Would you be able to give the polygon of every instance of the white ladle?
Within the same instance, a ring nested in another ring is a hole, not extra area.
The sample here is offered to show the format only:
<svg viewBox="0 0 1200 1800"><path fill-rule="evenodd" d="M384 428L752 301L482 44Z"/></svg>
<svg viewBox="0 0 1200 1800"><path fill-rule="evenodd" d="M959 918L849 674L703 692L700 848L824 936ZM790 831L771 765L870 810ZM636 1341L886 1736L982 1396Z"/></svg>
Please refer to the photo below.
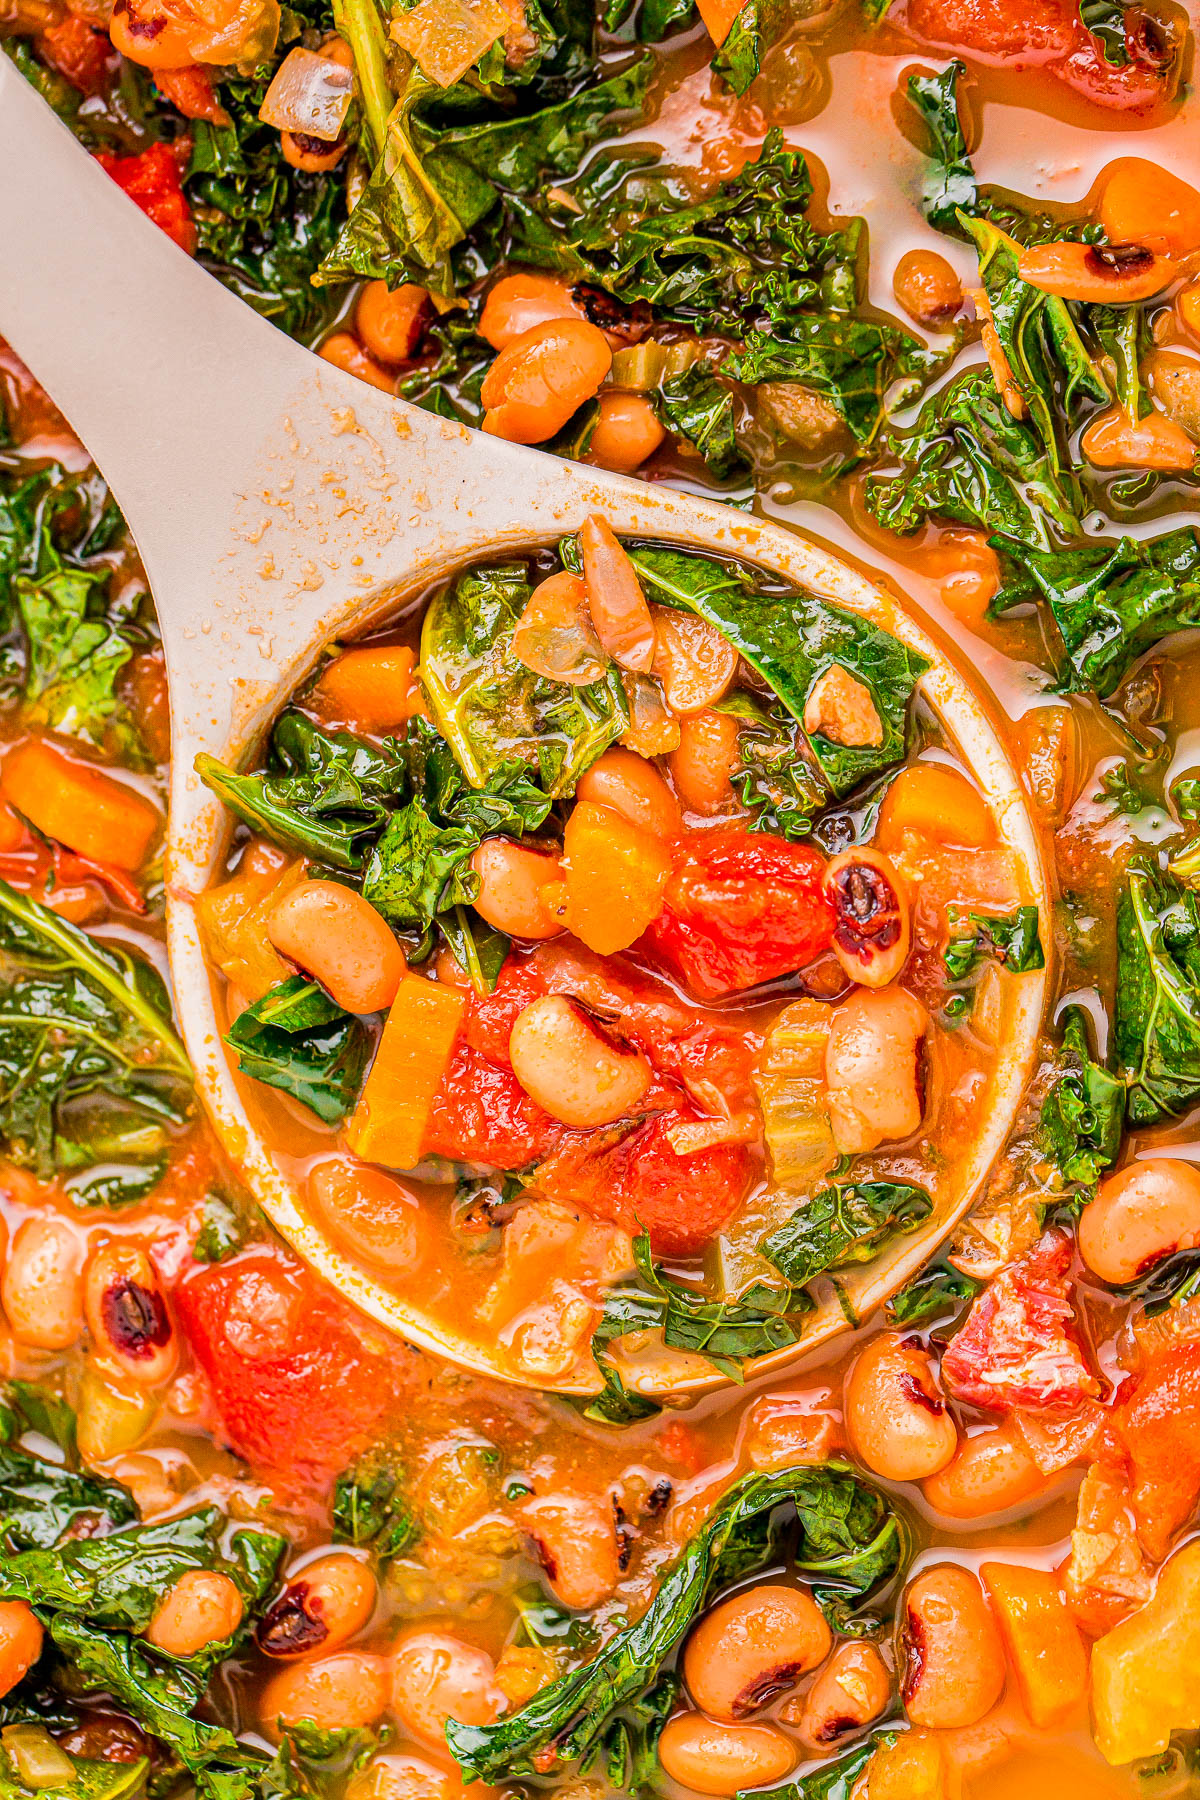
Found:
<svg viewBox="0 0 1200 1800"><path fill-rule="evenodd" d="M985 710L941 647L892 597L820 546L740 512L656 485L611 475L475 433L378 392L316 358L237 300L137 211L4 57L0 57L0 330L45 386L103 472L130 525L155 595L169 680L173 748L166 867L169 948L179 1017L207 1110L264 1209L299 1254L364 1311L420 1347L512 1381L477 1345L381 1285L330 1243L252 1125L227 1058L192 901L221 867L231 821L192 771L198 751L238 765L254 751L267 725L331 640L368 629L404 599L471 560L553 542L599 510L618 532L749 558L873 621L930 659L920 689L985 792L1051 942L1045 873L1020 786ZM975 1198L1013 1123L1034 1058L1047 976L1011 981L999 1064L982 1109L980 1133L954 1190L920 1233L900 1241L847 1284L864 1314L912 1275ZM668 1360L633 1385L694 1391L719 1378ZM846 1326L834 1304L809 1319L804 1350Z"/></svg>

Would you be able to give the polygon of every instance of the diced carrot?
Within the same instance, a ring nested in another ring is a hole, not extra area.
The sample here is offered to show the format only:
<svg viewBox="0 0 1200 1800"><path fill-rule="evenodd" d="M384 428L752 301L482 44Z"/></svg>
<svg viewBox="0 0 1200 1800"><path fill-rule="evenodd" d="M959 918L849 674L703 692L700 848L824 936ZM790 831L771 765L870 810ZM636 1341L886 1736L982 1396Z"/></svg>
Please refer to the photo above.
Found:
<svg viewBox="0 0 1200 1800"><path fill-rule="evenodd" d="M568 929L590 949L604 956L629 947L641 936L661 910L663 893L672 871L672 856L662 842L607 806L583 800L575 805L565 828L564 841Z"/></svg>
<svg viewBox="0 0 1200 1800"><path fill-rule="evenodd" d="M994 842L995 832L991 814L981 795L961 774L940 764L922 763L903 769L887 789L874 841L879 848L900 847L905 830L917 832L939 843L963 848L983 848Z"/></svg>
<svg viewBox="0 0 1200 1800"><path fill-rule="evenodd" d="M1086 1698L1088 1678L1088 1654L1078 1627L1068 1609L1056 1576L1047 1570L1013 1564L993 1563L981 1565L980 1574L992 1603L1025 1711L1031 1723L1040 1730L1061 1726Z"/></svg>
<svg viewBox="0 0 1200 1800"><path fill-rule="evenodd" d="M366 1085L347 1129L347 1141L352 1151L363 1159L399 1169L411 1169L419 1162L431 1109L451 1056L467 1002L464 993L410 974L400 981Z"/></svg>
<svg viewBox="0 0 1200 1800"><path fill-rule="evenodd" d="M697 0L698 9L704 24L714 44L719 47L724 43L742 7L743 0Z"/></svg>
<svg viewBox="0 0 1200 1800"><path fill-rule="evenodd" d="M949 1800L953 1790L950 1766L941 1742L934 1734L921 1729L909 1729L890 1744L886 1740L875 1753L868 1766L867 1789L869 1800Z"/></svg>
<svg viewBox="0 0 1200 1800"><path fill-rule="evenodd" d="M403 724L410 718L425 711L420 688L414 677L415 652L407 646L362 647L344 651L325 667L311 695L316 709L326 718L369 733L383 733Z"/></svg>
<svg viewBox="0 0 1200 1800"><path fill-rule="evenodd" d="M95 766L75 761L47 740L31 739L18 746L4 760L0 783L4 799L45 836L84 856L133 872L143 865L162 822L159 812L145 797Z"/></svg>

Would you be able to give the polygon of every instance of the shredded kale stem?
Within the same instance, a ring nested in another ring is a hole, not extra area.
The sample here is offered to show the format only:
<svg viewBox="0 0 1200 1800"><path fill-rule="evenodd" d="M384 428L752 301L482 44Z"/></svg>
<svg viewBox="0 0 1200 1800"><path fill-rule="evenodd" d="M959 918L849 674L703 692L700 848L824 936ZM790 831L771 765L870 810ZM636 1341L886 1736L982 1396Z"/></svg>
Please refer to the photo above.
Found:
<svg viewBox="0 0 1200 1800"><path fill-rule="evenodd" d="M373 164L382 153L386 136L387 122L395 103L388 77L387 48L383 26L375 0L333 0L335 21L339 31L352 47L362 99L366 146Z"/></svg>

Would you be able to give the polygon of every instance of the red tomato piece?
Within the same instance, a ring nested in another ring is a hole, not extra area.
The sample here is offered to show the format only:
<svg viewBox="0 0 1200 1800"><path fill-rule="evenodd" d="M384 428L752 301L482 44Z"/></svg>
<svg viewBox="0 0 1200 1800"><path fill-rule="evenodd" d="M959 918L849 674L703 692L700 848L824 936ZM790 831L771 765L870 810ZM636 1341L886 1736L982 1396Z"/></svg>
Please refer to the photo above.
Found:
<svg viewBox="0 0 1200 1800"><path fill-rule="evenodd" d="M463 1034L469 1044L493 1064L509 1067L509 1038L517 1016L536 999L548 992L545 976L533 958L518 959L510 956L503 966L493 992L486 996L472 995L463 1026Z"/></svg>
<svg viewBox="0 0 1200 1800"><path fill-rule="evenodd" d="M174 1295L180 1321L209 1385L224 1435L235 1452L253 1466L306 1488L322 1488L352 1461L357 1451L380 1434L396 1404L400 1371L408 1353L394 1340L387 1349L370 1345L357 1315L299 1265L275 1253L259 1249L222 1264L201 1269L180 1284Z"/></svg>
<svg viewBox="0 0 1200 1800"><path fill-rule="evenodd" d="M1171 76L1153 46L1138 33L1127 33L1128 62L1117 68L1105 61L1100 41L1087 30L1080 17L1078 0L908 0L907 23L912 32L930 43L948 47L978 61L1011 70L1040 69L1092 102L1109 109L1140 111L1154 107L1171 91Z"/></svg>
<svg viewBox="0 0 1200 1800"><path fill-rule="evenodd" d="M45 27L36 40L36 47L40 55L84 95L96 95L106 87L109 68L114 59L112 44L106 32L95 28L69 12L62 19Z"/></svg>
<svg viewBox="0 0 1200 1800"><path fill-rule="evenodd" d="M673 1125L697 1120L702 1115L688 1106L657 1114L600 1148L601 1133L569 1138L538 1168L537 1187L547 1197L584 1210L634 1233L645 1229L655 1255L694 1255L701 1250L738 1209L750 1182L751 1164L747 1151L741 1145L719 1145L682 1158L671 1146L667 1133Z"/></svg>
<svg viewBox="0 0 1200 1800"><path fill-rule="evenodd" d="M815 848L732 827L685 840L665 894L662 912L640 942L675 970L692 992L702 999L717 999L804 968L831 945L835 915L822 890L825 860Z"/></svg>
<svg viewBox="0 0 1200 1800"><path fill-rule="evenodd" d="M1072 1255L1070 1236L1059 1230L1050 1230L1022 1257L1001 1272L972 1306L965 1323L943 1355L941 1369L944 1385L954 1397L994 1411L1010 1408L1074 1407L1100 1389L1087 1367L1073 1332L1074 1314L1067 1281Z"/></svg>
<svg viewBox="0 0 1200 1800"><path fill-rule="evenodd" d="M1168 1347L1152 1358L1111 1418L1113 1436L1128 1457L1139 1538L1151 1561L1158 1563L1166 1556L1175 1532L1188 1522L1200 1498L1200 1342L1192 1341Z"/></svg>
<svg viewBox="0 0 1200 1800"><path fill-rule="evenodd" d="M520 1170L550 1150L562 1135L563 1127L529 1097L509 1068L493 1064L461 1037L434 1101L424 1141L424 1151L460 1161L484 1163L507 1170Z"/></svg>
<svg viewBox="0 0 1200 1800"><path fill-rule="evenodd" d="M133 156L119 156L109 153L96 153L96 160L143 212L182 248L190 254L195 250L196 233L187 201L183 193L179 162L168 146L160 142Z"/></svg>

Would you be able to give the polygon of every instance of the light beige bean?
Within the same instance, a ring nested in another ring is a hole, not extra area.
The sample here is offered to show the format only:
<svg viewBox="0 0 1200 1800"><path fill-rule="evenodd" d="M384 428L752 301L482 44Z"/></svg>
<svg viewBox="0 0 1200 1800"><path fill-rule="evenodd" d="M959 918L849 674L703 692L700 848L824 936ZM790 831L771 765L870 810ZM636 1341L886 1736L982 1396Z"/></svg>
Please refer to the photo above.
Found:
<svg viewBox="0 0 1200 1800"><path fill-rule="evenodd" d="M467 1724L480 1725L492 1722L505 1707L505 1696L495 1682L492 1658L482 1649L466 1644L449 1633L421 1628L400 1639L393 1650L391 1677L391 1708L402 1727L416 1737L444 1750L446 1719L452 1717Z"/></svg>
<svg viewBox="0 0 1200 1800"><path fill-rule="evenodd" d="M275 1738L281 1730L308 1720L321 1729L367 1728L378 1723L388 1704L388 1666L386 1658L360 1651L345 1651L328 1657L301 1661L284 1668L261 1692L261 1716L265 1730Z"/></svg>
<svg viewBox="0 0 1200 1800"><path fill-rule="evenodd" d="M927 1503L937 1512L954 1519L973 1520L1001 1512L1033 1498L1045 1490L1050 1481L1038 1468L1016 1426L1008 1421L1002 1426L988 1427L962 1440L952 1460L940 1471L926 1478L921 1487Z"/></svg>
<svg viewBox="0 0 1200 1800"><path fill-rule="evenodd" d="M844 1395L845 1426L855 1455L869 1470L891 1481L918 1481L946 1467L958 1446L958 1433L938 1390L930 1357L918 1341L893 1332L885 1332L872 1339L862 1350L846 1376Z"/></svg>
<svg viewBox="0 0 1200 1800"><path fill-rule="evenodd" d="M532 1539L555 1592L563 1604L574 1609L592 1608L612 1596L620 1576L619 1553L611 1498L565 1493L536 1496L523 1504L517 1514L519 1522Z"/></svg>
<svg viewBox="0 0 1200 1800"><path fill-rule="evenodd" d="M85 1276L84 1306L95 1356L146 1386L160 1385L173 1374L178 1358L177 1340L163 1286L145 1249L130 1240L122 1240L105 1245L90 1257Z"/></svg>
<svg viewBox="0 0 1200 1800"><path fill-rule="evenodd" d="M309 1177L308 1189L318 1210L334 1234L355 1254L381 1268L412 1273L428 1260L431 1250L430 1223L414 1191L380 1169L349 1158L334 1158L318 1164Z"/></svg>
<svg viewBox="0 0 1200 1800"><path fill-rule="evenodd" d="M259 1649L271 1657L290 1658L320 1650L325 1653L345 1643L367 1625L374 1610L378 1594L377 1583L368 1563L345 1552L334 1552L310 1562L291 1576L282 1594L270 1605L256 1628L255 1636Z"/></svg>
<svg viewBox="0 0 1200 1800"><path fill-rule="evenodd" d="M1088 1268L1102 1280L1118 1286L1135 1280L1165 1256L1200 1245L1200 1172L1189 1162L1166 1158L1138 1161L1103 1180L1094 1199L1082 1212L1077 1231L1079 1251Z"/></svg>
<svg viewBox="0 0 1200 1800"><path fill-rule="evenodd" d="M649 761L630 750L613 747L603 753L578 781L577 799L607 806L652 835L665 838L677 836L683 828L679 803L663 778Z"/></svg>
<svg viewBox="0 0 1200 1800"><path fill-rule="evenodd" d="M222 1642L236 1633L244 1615L244 1602L237 1587L230 1577L218 1571L188 1570L172 1584L162 1598L145 1633L148 1642L172 1656L189 1657L211 1644Z"/></svg>
<svg viewBox="0 0 1200 1800"><path fill-rule="evenodd" d="M682 803L688 810L708 816L721 812L733 802L731 775L738 762L739 723L733 714L707 710L681 719L679 745L668 758L671 776Z"/></svg>
<svg viewBox="0 0 1200 1800"><path fill-rule="evenodd" d="M77 1238L65 1221L48 1217L28 1219L17 1229L6 1263L0 1289L5 1315L18 1342L37 1349L66 1350L79 1340L84 1328L82 1258Z"/></svg>
<svg viewBox="0 0 1200 1800"><path fill-rule="evenodd" d="M390 1007L406 968L405 955L385 919L361 894L335 881L311 880L296 884L275 906L267 919L267 933L275 950L315 978L344 1010L362 1015Z"/></svg>
<svg viewBox="0 0 1200 1800"><path fill-rule="evenodd" d="M595 1032L578 1007L563 995L541 996L519 1014L510 1033L509 1052L514 1075L528 1094L551 1116L574 1128L592 1128L625 1116L645 1095L653 1077L648 1061L637 1052L619 1049Z"/></svg>
<svg viewBox="0 0 1200 1800"><path fill-rule="evenodd" d="M926 1570L911 1584L905 1597L903 1630L904 1672L902 1701L913 1724L939 1729L962 1728L976 1724L999 1700L1005 1684L1006 1664L1001 1640L978 1578L969 1570L950 1563Z"/></svg>
<svg viewBox="0 0 1200 1800"><path fill-rule="evenodd" d="M703 618L660 606L652 609L656 638L653 672L663 685L667 704L676 715L684 716L702 712L724 697L737 672L738 654L725 636Z"/></svg>
<svg viewBox="0 0 1200 1800"><path fill-rule="evenodd" d="M540 941L559 935L564 928L549 906L546 889L563 881L561 861L555 853L530 849L502 838L490 838L471 857L471 867L480 880L480 893L473 905L487 923L511 936Z"/></svg>
<svg viewBox="0 0 1200 1800"><path fill-rule="evenodd" d="M826 1046L826 1073L829 1115L837 1149L849 1155L872 1150L882 1143L908 1137L920 1127L922 1112L917 1060L920 1043L929 1025L928 1014L920 1002L906 991L896 988L856 992L834 1010Z"/></svg>
<svg viewBox="0 0 1200 1800"><path fill-rule="evenodd" d="M891 1675L879 1651L871 1644L848 1641L841 1644L818 1675L809 1691L799 1727L800 1735L815 1750L824 1751L846 1733L860 1729L882 1715L887 1709L891 1695Z"/></svg>
<svg viewBox="0 0 1200 1800"><path fill-rule="evenodd" d="M841 853L831 859L824 874L824 890L835 911L833 950L846 973L858 984L876 989L885 987L902 973L911 949L910 902L906 887L890 858L864 845Z"/></svg>
<svg viewBox="0 0 1200 1800"><path fill-rule="evenodd" d="M783 1780L797 1764L797 1753L788 1738L775 1726L743 1724L734 1726L714 1722L697 1713L679 1714L667 1722L658 1742L658 1758L663 1771L673 1780L698 1793L717 1796L732 1796L743 1790L761 1787Z"/></svg>
<svg viewBox="0 0 1200 1800"><path fill-rule="evenodd" d="M731 1723L741 1720L823 1661L833 1641L827 1621L806 1590L774 1584L764 1584L735 1594L711 1610L691 1632L684 1651L683 1669L686 1685L696 1705L713 1719Z"/></svg>

